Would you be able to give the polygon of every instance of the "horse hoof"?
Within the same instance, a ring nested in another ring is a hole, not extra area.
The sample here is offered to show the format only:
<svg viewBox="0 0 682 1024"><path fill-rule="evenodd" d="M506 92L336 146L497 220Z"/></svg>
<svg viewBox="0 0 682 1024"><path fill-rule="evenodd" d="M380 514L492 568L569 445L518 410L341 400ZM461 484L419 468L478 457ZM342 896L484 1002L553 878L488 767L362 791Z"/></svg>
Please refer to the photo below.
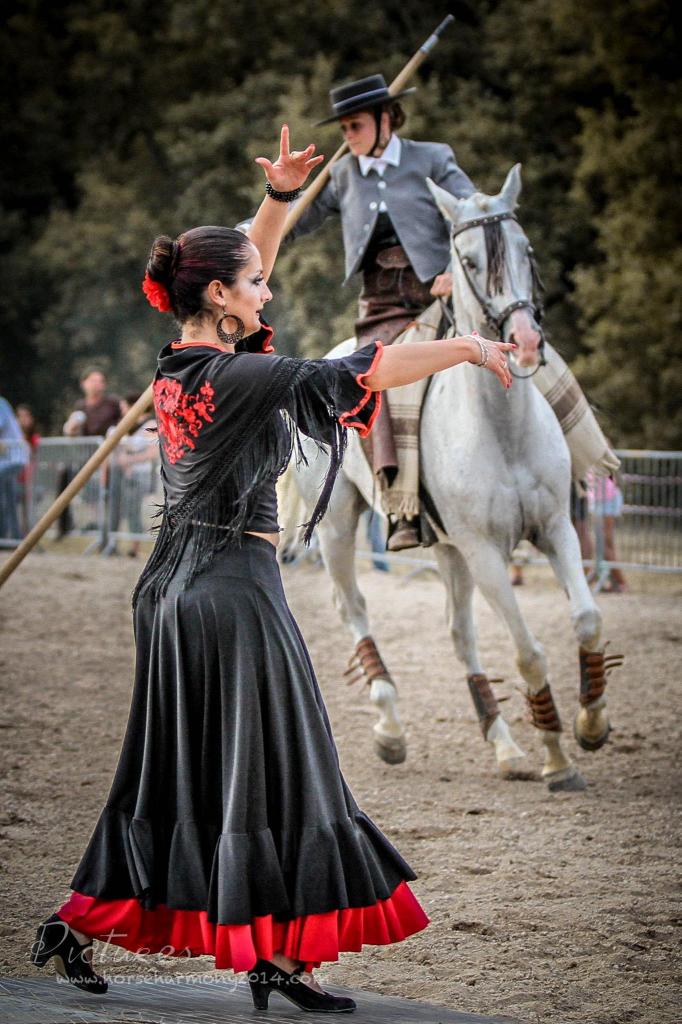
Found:
<svg viewBox="0 0 682 1024"><path fill-rule="evenodd" d="M537 773L528 767L527 761L525 757L513 757L503 761L499 762L498 767L500 775L503 779L512 781L519 780L526 780L531 781L537 779Z"/></svg>
<svg viewBox="0 0 682 1024"><path fill-rule="evenodd" d="M580 792L586 790L587 784L584 778L579 771L574 765L569 765L568 767L549 774L544 777L550 792Z"/></svg>
<svg viewBox="0 0 682 1024"><path fill-rule="evenodd" d="M400 764L406 760L406 743L404 737L392 737L375 735L374 740L374 748L379 758L388 764Z"/></svg>
<svg viewBox="0 0 682 1024"><path fill-rule="evenodd" d="M582 734L579 730L579 711L574 718L573 728L574 736L578 744L583 750L593 752L598 750L605 745L608 740L612 728L610 724L607 724L606 730L600 735L593 738Z"/></svg>

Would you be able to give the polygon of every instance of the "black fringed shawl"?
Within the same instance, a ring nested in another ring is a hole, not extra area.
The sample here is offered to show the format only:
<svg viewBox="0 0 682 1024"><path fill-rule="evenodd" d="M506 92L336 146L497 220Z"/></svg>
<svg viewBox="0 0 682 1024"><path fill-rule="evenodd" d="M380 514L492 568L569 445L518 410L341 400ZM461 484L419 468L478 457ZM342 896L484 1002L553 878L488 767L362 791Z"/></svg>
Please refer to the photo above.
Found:
<svg viewBox="0 0 682 1024"><path fill-rule="evenodd" d="M305 462L298 430L329 452L330 464L320 495L304 533L305 544L325 512L347 442L347 427L354 426L366 437L380 409L381 393L372 391L363 383L381 358L382 344L376 341L341 359L301 359L271 354L272 328L266 327L238 351L228 354L215 345L170 343L160 352L154 386L154 403L158 429L165 500L155 546L133 594L133 607L144 592L156 600L165 590L183 554L189 535L194 535L185 587L210 564L215 552L229 544L240 544L256 489L285 471L292 453ZM197 528L191 520L219 525L220 529Z"/></svg>

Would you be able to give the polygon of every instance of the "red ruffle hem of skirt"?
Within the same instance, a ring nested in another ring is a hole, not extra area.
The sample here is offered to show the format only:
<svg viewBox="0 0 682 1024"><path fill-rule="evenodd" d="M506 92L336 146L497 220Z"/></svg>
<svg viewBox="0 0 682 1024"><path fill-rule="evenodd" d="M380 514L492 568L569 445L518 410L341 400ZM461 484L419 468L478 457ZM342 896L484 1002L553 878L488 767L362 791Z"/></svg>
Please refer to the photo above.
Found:
<svg viewBox="0 0 682 1024"><path fill-rule="evenodd" d="M208 921L206 911L172 909L160 904L153 910L143 910L136 899L105 900L75 892L56 913L72 927L95 939L121 946L134 953L162 953L175 956L214 955L216 969L232 968L235 973L251 970L258 958L269 959L277 952L305 963L305 969L310 970L325 961L337 961L340 952L361 951L363 944L385 945L399 941L424 928L430 920L405 881L401 881L391 895L371 906L333 910L325 913L305 915L282 923L267 915L254 917L249 925L217 925Z"/></svg>

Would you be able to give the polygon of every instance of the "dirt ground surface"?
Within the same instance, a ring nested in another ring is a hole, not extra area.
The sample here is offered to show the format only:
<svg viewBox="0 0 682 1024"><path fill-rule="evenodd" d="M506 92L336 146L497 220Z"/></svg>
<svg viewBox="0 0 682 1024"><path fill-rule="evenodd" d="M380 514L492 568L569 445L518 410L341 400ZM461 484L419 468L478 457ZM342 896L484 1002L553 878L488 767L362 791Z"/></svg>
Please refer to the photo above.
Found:
<svg viewBox="0 0 682 1024"><path fill-rule="evenodd" d="M611 677L608 692L614 729L607 747L595 755L578 750L569 728L577 705L578 660L565 598L543 569L530 569L518 596L530 625L549 653L554 692L566 726L566 747L589 782L586 792L551 794L542 781L504 781L496 775L492 752L482 741L465 682L444 626L444 591L434 574L413 578L361 569L360 581L373 614L374 636L397 681L409 745L406 763L390 767L375 757L371 729L375 717L366 690L341 682L351 643L332 605L330 582L312 565L283 571L290 604L306 638L328 707L346 777L361 807L377 822L419 875L412 887L432 920L426 929L402 943L345 955L319 972L320 981L427 1001L465 1011L504 1015L524 1022L669 1023L682 1021L681 977L682 909L679 885L681 580L636 579L630 593L599 598L612 650L626 653L626 666ZM133 670L130 594L141 562L47 553L30 556L1 592L1 746L3 787L0 821L3 903L0 921L0 971L15 976L32 975L28 954L36 926L68 896L68 885L108 791L126 724ZM479 634L489 675L504 676L505 715L534 768L541 769L540 747L526 718L510 639L483 601L477 600ZM142 957L96 943L95 958L106 974L150 976L212 972L213 958Z"/></svg>

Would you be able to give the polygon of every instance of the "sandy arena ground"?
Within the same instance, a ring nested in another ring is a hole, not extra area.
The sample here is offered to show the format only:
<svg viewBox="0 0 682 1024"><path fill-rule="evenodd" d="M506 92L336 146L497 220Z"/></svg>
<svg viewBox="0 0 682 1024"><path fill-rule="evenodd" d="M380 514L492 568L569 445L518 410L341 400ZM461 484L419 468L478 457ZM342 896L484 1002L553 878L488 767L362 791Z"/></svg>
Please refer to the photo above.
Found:
<svg viewBox="0 0 682 1024"><path fill-rule="evenodd" d="M682 580L655 581L640 577L629 594L599 598L612 650L626 652L627 666L612 676L608 689L614 731L609 745L596 755L577 750L569 724L577 705L577 654L564 597L541 569L532 570L518 594L528 620L550 655L555 696L565 719L567 747L590 783L584 794L550 794L541 781L506 782L496 776L491 750L483 744L464 680L444 628L442 586L432 574L413 579L362 570L361 584L373 610L374 634L398 683L410 749L405 764L387 767L373 753L368 692L341 682L351 646L332 606L330 584L323 572L309 566L283 572L291 605L306 637L328 706L346 777L359 802L410 862L419 876L413 887L431 917L430 927L402 943L346 955L320 972L321 981L424 1000L461 1010L509 1016L523 1022L669 1023L682 1021L680 994L682 918L679 884L680 678ZM31 556L2 590L0 669L3 796L0 817L0 854L4 870L0 970L14 976L37 974L26 960L36 925L68 896L68 885L108 791L123 734L130 699L133 653L129 597L141 562L47 553ZM541 768L540 749L525 716L510 640L485 603L477 600L479 632L489 674L504 676L505 714L534 768ZM212 972L212 958L137 957L96 943L96 958L107 974L146 976ZM391 619L381 619L381 607L391 607Z"/></svg>

